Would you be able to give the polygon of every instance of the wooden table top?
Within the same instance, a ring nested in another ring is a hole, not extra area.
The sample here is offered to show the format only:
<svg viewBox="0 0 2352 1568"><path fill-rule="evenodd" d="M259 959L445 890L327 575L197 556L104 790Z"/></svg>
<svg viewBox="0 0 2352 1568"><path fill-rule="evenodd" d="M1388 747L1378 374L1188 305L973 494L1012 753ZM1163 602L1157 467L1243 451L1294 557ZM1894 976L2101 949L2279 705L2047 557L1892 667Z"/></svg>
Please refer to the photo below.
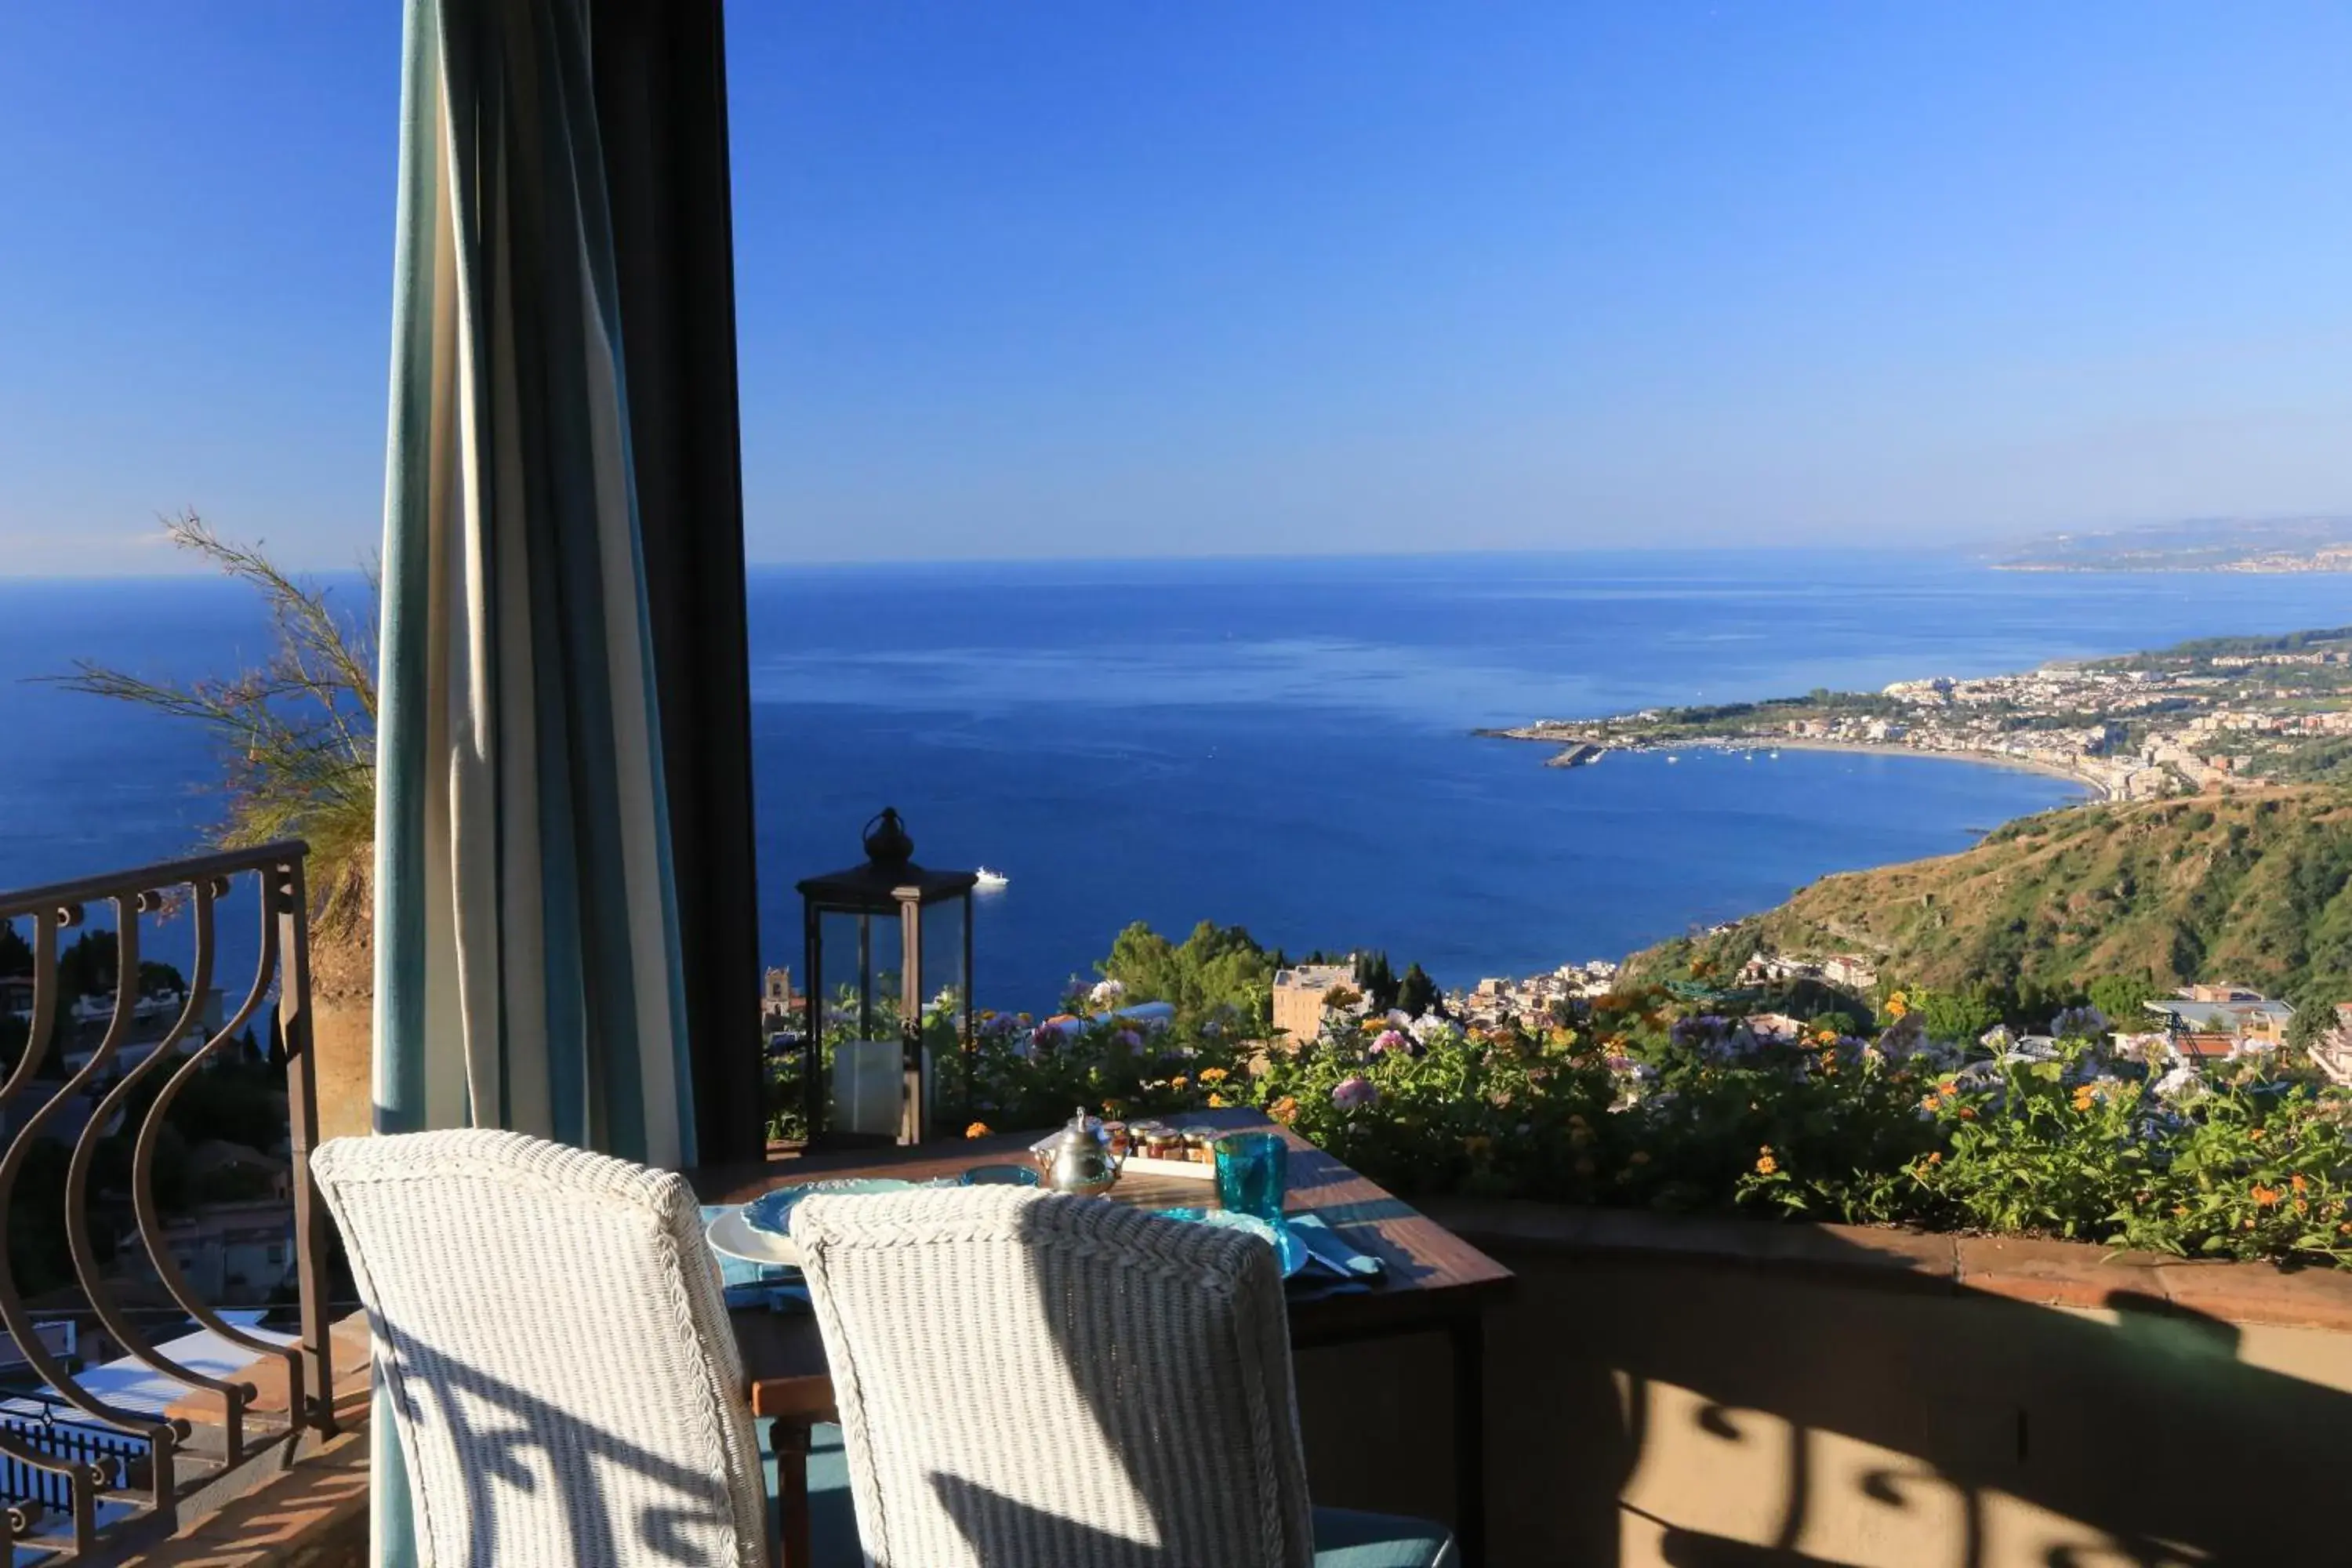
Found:
<svg viewBox="0 0 2352 1568"><path fill-rule="evenodd" d="M1435 1328L1483 1307L1512 1284L1510 1271L1317 1147L1285 1128L1289 1145L1287 1213L1315 1213L1359 1250L1383 1259L1386 1275L1369 1290L1294 1300L1288 1306L1294 1342L1303 1345ZM710 1167L685 1172L704 1204L744 1203L774 1187L820 1178L878 1175L919 1181L955 1174L980 1164L1028 1162L1027 1146L1043 1133L1034 1131L948 1143L827 1153L754 1165ZM829 1415L832 1393L814 1320L809 1313L748 1309L731 1314L757 1417ZM1141 1207L1216 1206L1213 1182L1138 1172L1121 1179L1108 1198ZM1273 1125L1255 1110L1239 1109L1188 1114L1182 1123L1232 1130Z"/></svg>

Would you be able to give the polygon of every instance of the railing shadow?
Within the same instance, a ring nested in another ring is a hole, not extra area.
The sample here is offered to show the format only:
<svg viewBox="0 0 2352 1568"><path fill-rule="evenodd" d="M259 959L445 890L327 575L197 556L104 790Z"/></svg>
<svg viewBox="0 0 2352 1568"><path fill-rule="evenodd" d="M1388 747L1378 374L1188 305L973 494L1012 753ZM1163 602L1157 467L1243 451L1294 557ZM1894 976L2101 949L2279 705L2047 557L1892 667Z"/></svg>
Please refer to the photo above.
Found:
<svg viewBox="0 0 2352 1568"><path fill-rule="evenodd" d="M1974 1291L1932 1293L1835 1283L1727 1261L1504 1252L1521 1277L1521 1296L1495 1321L1488 1362L1510 1387L1489 1404L1499 1563L1619 1562L1635 1525L1676 1568L1817 1567L1822 1544L1877 1532L1934 1542L1918 1563L1975 1568L2009 1563L2263 1564L2352 1560L2325 1510L2296 1502L2328 1491L2328 1458L2352 1449L2352 1394L2242 1360L2239 1329L2162 1300L2119 1288L2103 1300L2114 1321ZM1709 1518L1707 1466L1753 1479L1760 1463L1778 1479L1777 1521L1726 1536L1686 1522ZM1831 1475L1814 1456L1833 1436L1906 1457L1917 1465ZM2018 1503L2050 1517L2051 1540L2021 1558L2013 1535L1996 1545L1990 1515ZM1662 1489L1695 1505L1646 1519L1630 1499Z"/></svg>
<svg viewBox="0 0 2352 1568"><path fill-rule="evenodd" d="M733 1528L733 1500L721 1480L604 1430L584 1431L575 1415L479 1367L463 1356L402 1333L393 1338L394 1375L384 1378L402 1419L425 1426L441 1424L464 1461L462 1482L467 1503L466 1563L483 1567L520 1557L544 1562L704 1563L708 1557L695 1532L720 1533ZM504 1524L509 1497L533 1500L532 1521L547 1517L536 1504L543 1487L554 1489L568 1539L559 1546L533 1533L513 1539ZM421 1515L427 1506L422 1489L414 1493Z"/></svg>

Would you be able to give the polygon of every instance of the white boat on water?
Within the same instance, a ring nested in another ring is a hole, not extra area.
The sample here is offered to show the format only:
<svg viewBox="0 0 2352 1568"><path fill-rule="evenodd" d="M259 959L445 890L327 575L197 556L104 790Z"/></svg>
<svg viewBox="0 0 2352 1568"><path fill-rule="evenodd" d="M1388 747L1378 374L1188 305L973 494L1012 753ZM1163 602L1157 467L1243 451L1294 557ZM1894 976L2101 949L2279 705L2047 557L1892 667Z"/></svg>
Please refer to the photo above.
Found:
<svg viewBox="0 0 2352 1568"><path fill-rule="evenodd" d="M1003 873L983 866L975 872L975 889L991 891L1003 889L1009 885L1009 878Z"/></svg>

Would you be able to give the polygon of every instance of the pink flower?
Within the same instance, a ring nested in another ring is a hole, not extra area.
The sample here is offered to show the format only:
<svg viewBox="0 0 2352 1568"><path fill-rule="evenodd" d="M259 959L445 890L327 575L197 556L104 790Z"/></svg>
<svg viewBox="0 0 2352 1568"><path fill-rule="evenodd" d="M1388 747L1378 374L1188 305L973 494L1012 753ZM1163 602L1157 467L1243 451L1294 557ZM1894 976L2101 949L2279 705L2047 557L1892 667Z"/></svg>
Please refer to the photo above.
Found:
<svg viewBox="0 0 2352 1568"><path fill-rule="evenodd" d="M1339 1109L1352 1110L1375 1105L1379 1099L1379 1089L1368 1079L1358 1074L1344 1079L1333 1089L1331 1095L1333 1104Z"/></svg>
<svg viewBox="0 0 2352 1568"><path fill-rule="evenodd" d="M1378 1056L1404 1048L1408 1043L1405 1036L1396 1029L1391 1028L1384 1031L1375 1039L1370 1048L1370 1054Z"/></svg>

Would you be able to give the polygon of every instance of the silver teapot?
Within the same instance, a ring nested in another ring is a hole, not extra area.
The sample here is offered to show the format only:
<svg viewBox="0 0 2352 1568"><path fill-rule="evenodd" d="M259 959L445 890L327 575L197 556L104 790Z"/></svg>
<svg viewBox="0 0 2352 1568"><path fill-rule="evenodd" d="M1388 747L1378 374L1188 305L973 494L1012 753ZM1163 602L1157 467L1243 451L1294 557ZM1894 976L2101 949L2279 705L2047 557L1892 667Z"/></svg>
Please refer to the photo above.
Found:
<svg viewBox="0 0 2352 1568"><path fill-rule="evenodd" d="M1097 1195L1108 1191L1118 1181L1123 1162L1111 1152L1106 1132L1080 1108L1067 1126L1032 1148L1046 1186L1054 1190L1085 1195Z"/></svg>

